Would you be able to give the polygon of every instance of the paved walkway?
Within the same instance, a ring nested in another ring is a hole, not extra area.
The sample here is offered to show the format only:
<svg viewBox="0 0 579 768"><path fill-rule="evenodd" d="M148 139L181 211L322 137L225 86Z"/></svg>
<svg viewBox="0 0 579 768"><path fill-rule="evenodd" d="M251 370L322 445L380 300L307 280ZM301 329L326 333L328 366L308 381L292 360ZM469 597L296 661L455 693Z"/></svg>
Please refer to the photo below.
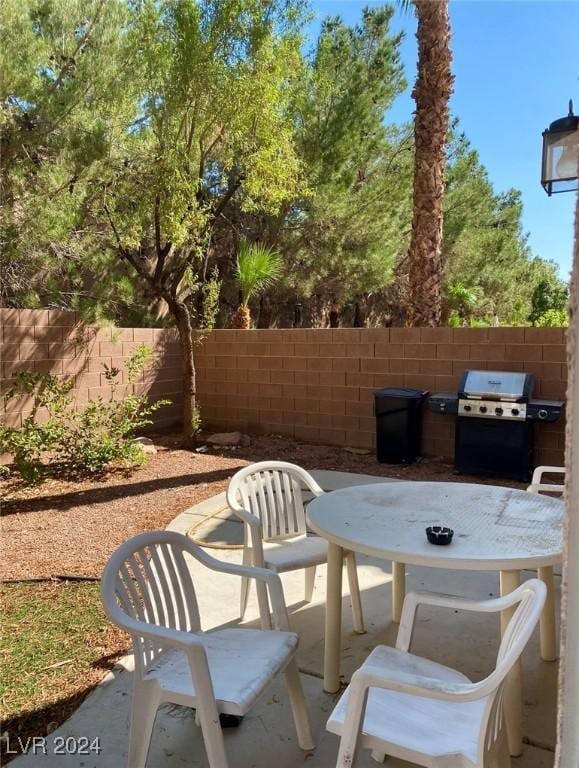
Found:
<svg viewBox="0 0 579 768"><path fill-rule="evenodd" d="M325 566L318 569L313 603L303 603L303 573L289 573L282 577L292 625L301 636L299 660L318 749L306 757L297 745L283 683L281 678L239 728L225 731L231 768L333 768L337 753L337 737L325 732L325 723L337 697L323 692L322 683ZM131 689L132 657L125 657L65 724L48 738L47 754L27 755L12 761L15 768L125 768ZM443 663L456 666L475 680L492 670L499 641L499 626L486 617L423 609L419 619L413 651ZM525 708L524 713L525 750L522 757L512 761L513 768L552 768L554 755L557 665L539 660L538 639L535 635L524 655ZM367 632L364 636L353 634L348 595L344 595L344 618L343 667L347 679L377 643L394 644L397 626L390 623L391 610L390 563L359 557L359 575ZM148 768L207 768L201 737L189 709L160 708L148 758ZM238 622L239 583L238 578L206 572L196 564L194 571L205 629ZM498 595L498 577L492 574L462 573L414 567L408 569L408 588L447 592L478 598ZM195 524L196 535L215 543L235 543L241 540L241 527L226 510L223 494L181 514L169 527L186 533ZM53 741L56 736L100 738L101 754L54 756ZM368 482L392 482L369 476L313 471L325 490ZM212 553L225 560L240 561L241 553L238 549L216 550ZM249 625L256 621L257 607L252 593L247 616ZM362 754L358 768L377 768L368 754ZM409 765L396 760L387 764L396 768Z"/></svg>

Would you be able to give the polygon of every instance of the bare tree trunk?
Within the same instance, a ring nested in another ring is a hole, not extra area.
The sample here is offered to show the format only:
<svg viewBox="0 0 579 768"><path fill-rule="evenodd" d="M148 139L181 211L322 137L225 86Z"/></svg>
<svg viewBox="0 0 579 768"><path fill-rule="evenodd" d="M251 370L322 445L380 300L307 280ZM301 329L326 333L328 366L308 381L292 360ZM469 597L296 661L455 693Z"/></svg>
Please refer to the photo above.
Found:
<svg viewBox="0 0 579 768"><path fill-rule="evenodd" d="M257 324L258 329L266 329L270 328L272 324L273 306L270 297L261 295L260 299L259 314Z"/></svg>
<svg viewBox="0 0 579 768"><path fill-rule="evenodd" d="M409 250L410 267L407 323L412 326L438 326L441 319L442 247L445 156L449 119L449 98L452 92L453 77L451 71L450 27L448 11L448 0L414 0L418 23L417 33L418 47L418 72L413 94L416 105L414 129L415 145L412 234Z"/></svg>
<svg viewBox="0 0 579 768"><path fill-rule="evenodd" d="M182 433L185 447L192 447L196 441L197 412L196 389L196 373L194 361L191 318L187 307L183 302L174 301L169 304L169 309L175 320L179 335L181 354L183 401L183 416Z"/></svg>
<svg viewBox="0 0 579 768"><path fill-rule="evenodd" d="M334 302L331 306L328 315L329 328L340 328L340 310L337 304Z"/></svg>

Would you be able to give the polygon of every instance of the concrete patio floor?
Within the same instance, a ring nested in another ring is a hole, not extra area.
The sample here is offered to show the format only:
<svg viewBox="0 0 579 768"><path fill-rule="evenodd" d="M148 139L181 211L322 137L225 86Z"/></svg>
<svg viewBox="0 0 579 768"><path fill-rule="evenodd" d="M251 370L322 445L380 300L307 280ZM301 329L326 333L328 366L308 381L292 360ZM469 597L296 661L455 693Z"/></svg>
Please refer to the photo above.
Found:
<svg viewBox="0 0 579 768"><path fill-rule="evenodd" d="M322 692L325 578L325 566L318 569L313 603L303 603L303 574L299 572L282 576L292 628L300 634L299 664L317 746L315 752L304 755L297 744L283 679L279 678L239 728L224 730L231 768L292 768L304 765L310 768L334 768L339 739L325 731L325 723L338 696ZM123 768L126 764L131 688L132 657L126 657L86 700L74 715L47 739L46 754L28 754L12 761L15 768L46 766L69 768ZM474 680L485 676L493 668L499 641L499 619L445 610L421 609L412 650L418 654L458 668ZM551 768L554 759L557 665L540 660L537 632L524 652L524 751L522 757L512 760L512 768ZM343 618L342 670L346 681L377 643L394 644L398 627L391 622L390 563L359 556L359 576L367 633L362 635L353 634L348 594L344 595ZM148 759L148 768L208 768L202 740L191 711L176 707L159 709ZM193 570L205 629L238 623L239 579L207 571L195 563ZM447 592L481 599L498 594L498 575L411 567L407 568L407 588ZM197 524L196 536L216 543L241 541L241 525L230 518L221 495L179 516L169 528L185 532ZM54 736L100 738L100 755L53 755L52 743ZM384 480L379 478L326 472L313 473L326 490L352 484ZM211 549L210 553L223 560L241 561L239 549ZM255 596L252 590L246 625L255 624L257 613ZM358 762L359 768L376 768L377 764L364 752ZM386 765L402 768L410 764L391 759Z"/></svg>

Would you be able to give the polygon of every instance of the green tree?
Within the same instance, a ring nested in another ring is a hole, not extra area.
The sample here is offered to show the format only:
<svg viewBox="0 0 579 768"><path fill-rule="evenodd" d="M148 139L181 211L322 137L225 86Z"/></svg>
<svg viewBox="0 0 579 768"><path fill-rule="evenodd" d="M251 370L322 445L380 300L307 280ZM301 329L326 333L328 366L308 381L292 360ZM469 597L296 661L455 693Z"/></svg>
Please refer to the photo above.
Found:
<svg viewBox="0 0 579 768"><path fill-rule="evenodd" d="M303 170L305 184L299 195L282 206L278 214L246 222L246 227L261 239L275 246L284 256L285 278L271 291L272 321L287 321L296 300L303 302L309 322L317 321L313 314L319 296L320 304L346 306L381 289L394 278L393 268L404 242L404 220L410 209L408 178L411 171L411 139L408 129L399 130L386 126L384 118L395 97L404 90L405 82L399 55L400 36L391 32L392 6L364 10L359 24L348 26L339 17L324 19L318 40L296 85L295 96L289 118L295 127L296 150Z"/></svg>
<svg viewBox="0 0 579 768"><path fill-rule="evenodd" d="M303 304L306 324L321 324L329 307L348 323L371 323L404 322L408 284L415 279L407 251L412 228L413 126L388 126L389 105L405 86L399 55L400 36L391 33L392 7L365 9L359 23L350 27L338 18L326 19L310 55L301 55L301 0L50 0L6 0L0 6L0 121L3 300L11 306L50 306L79 309L88 317L139 324L175 321L180 330L185 370L185 434L190 439L195 421L195 388L190 329L207 326L213 312L220 308L220 322L227 325L239 302L234 260L241 241L260 242L283 255L283 277L260 295L259 326L288 323L296 300ZM502 324L534 322L562 305L558 291L566 291L553 264L533 255L521 226L522 199L516 190L496 193L475 151L454 126L447 138L442 259L442 322L489 323L497 313Z"/></svg>
<svg viewBox="0 0 579 768"><path fill-rule="evenodd" d="M241 211L274 214L286 200L294 198L302 183L299 162L294 151L293 128L283 116L293 94L292 73L301 70L301 2L290 0L139 0L130 3L102 0L83 2L28 0L22 9L11 0L2 13L6 23L5 38L13 40L6 56L23 67L12 66L6 92L2 94L3 120L9 128L5 153L12 169L2 203L13 219L5 236L17 258L14 263L31 266L18 289L26 302L25 281L43 269L62 288L66 275L76 296L105 282L110 292L116 274L131 301L141 294L147 309L164 302L179 331L183 366L184 438L191 441L197 421L192 333L200 298L211 274L208 263L215 245L214 236L234 199ZM32 141L18 149L32 110L36 153L31 155ZM29 233L36 227L33 249L25 244L17 229ZM69 267L70 258L79 265L76 271ZM84 255L88 266L80 267Z"/></svg>
<svg viewBox="0 0 579 768"><path fill-rule="evenodd" d="M91 170L108 155L116 122L125 123L133 108L128 81L131 66L123 67L124 29L129 15L124 0L5 0L0 6L0 198L2 278L1 302L15 306L56 306L82 309L115 305L119 298L132 291L128 280L103 253L99 237L83 224L86 198L91 192Z"/></svg>
<svg viewBox="0 0 579 768"><path fill-rule="evenodd" d="M534 289L532 296L532 310L529 316L530 322L534 325L556 325L556 318L563 319L566 317L566 313L569 297L569 288L567 284L563 283L554 273L546 274L537 284ZM568 321L560 323L562 325L568 325Z"/></svg>
<svg viewBox="0 0 579 768"><path fill-rule="evenodd" d="M288 75L300 62L297 5L287 0L210 0L202 5L186 0L142 0L130 22L127 48L136 51L135 71L139 74L137 97L142 112L113 152L93 201L93 214L101 220L105 212L118 258L129 263L150 294L164 300L179 332L183 371L183 428L185 441L192 440L196 420L196 390L193 352L191 288L205 267L212 248L212 232L235 196L243 210L275 211L300 185L299 165L293 149L292 132L283 119L283 105L289 99Z"/></svg>
<svg viewBox="0 0 579 768"><path fill-rule="evenodd" d="M564 283L558 278L555 264L532 255L521 223L522 203L520 192L513 190L496 193L478 156L464 136L458 133L455 123L448 149L442 260L443 264L443 292L442 318L445 323L454 311L462 322L491 322L496 314L502 325L527 323L532 310L533 294L539 282L544 280L564 288ZM456 291L457 287L467 292L468 301L462 303Z"/></svg>

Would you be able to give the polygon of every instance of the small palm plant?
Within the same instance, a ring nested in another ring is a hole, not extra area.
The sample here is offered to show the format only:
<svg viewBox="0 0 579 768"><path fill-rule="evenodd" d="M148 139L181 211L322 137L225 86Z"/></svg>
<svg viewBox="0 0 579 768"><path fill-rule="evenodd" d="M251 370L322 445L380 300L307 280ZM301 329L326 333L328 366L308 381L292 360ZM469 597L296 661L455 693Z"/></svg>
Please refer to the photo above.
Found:
<svg viewBox="0 0 579 768"><path fill-rule="evenodd" d="M240 305L233 317L233 327L240 329L249 329L251 325L251 314L249 306L249 302L253 295L271 286L280 276L282 268L282 259L279 253L261 243L250 243L244 239L240 243L236 264L236 277L240 291Z"/></svg>

